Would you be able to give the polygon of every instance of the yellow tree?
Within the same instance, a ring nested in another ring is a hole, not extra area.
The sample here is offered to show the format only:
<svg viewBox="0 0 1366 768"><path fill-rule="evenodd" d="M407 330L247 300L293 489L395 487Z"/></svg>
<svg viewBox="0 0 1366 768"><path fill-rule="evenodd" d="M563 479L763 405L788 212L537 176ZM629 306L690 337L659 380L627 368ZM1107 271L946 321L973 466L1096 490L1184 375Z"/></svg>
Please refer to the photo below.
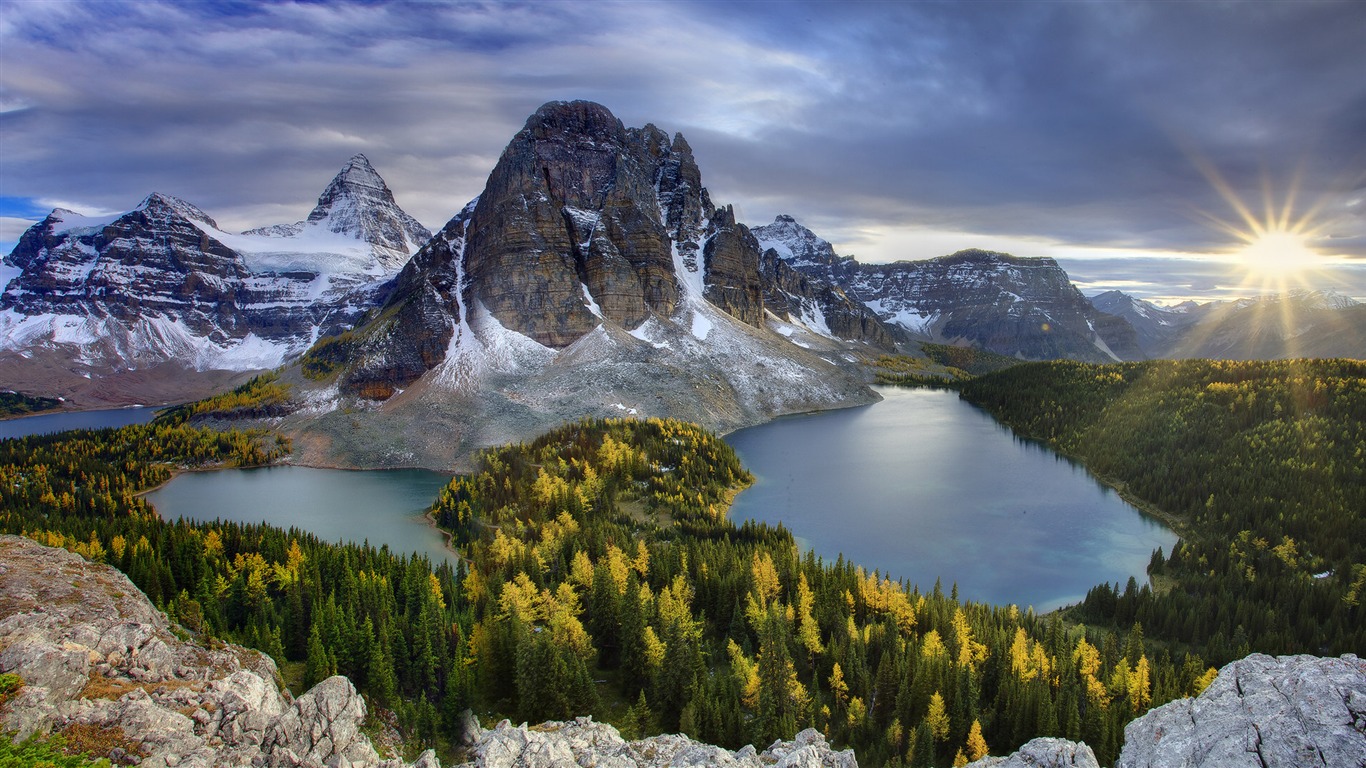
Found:
<svg viewBox="0 0 1366 768"><path fill-rule="evenodd" d="M844 677L840 664L837 661L833 666L829 681L831 691L838 705L842 706L847 702L849 694L849 689Z"/></svg>
<svg viewBox="0 0 1366 768"><path fill-rule="evenodd" d="M981 726L979 721L975 719L970 727L965 747L966 751L966 755L969 761L977 761L989 754L989 748L983 736Z"/></svg>
<svg viewBox="0 0 1366 768"><path fill-rule="evenodd" d="M957 661L958 666L976 672L977 665L986 659L988 649L986 645L974 640L965 612L961 607L956 610L951 622L958 648Z"/></svg>
<svg viewBox="0 0 1366 768"><path fill-rule="evenodd" d="M799 577L797 588L798 598L797 604L798 638L803 647L813 656L822 653L824 649L820 639L819 628L812 614L814 603L814 595L807 581L806 577L803 572Z"/></svg>
<svg viewBox="0 0 1366 768"><path fill-rule="evenodd" d="M938 630L931 630L925 634L922 641L921 652L923 657L927 659L934 659L942 657L947 653Z"/></svg>
<svg viewBox="0 0 1366 768"><path fill-rule="evenodd" d="M950 725L943 696L936 690L931 697L929 706L925 719L929 726L934 739L938 741L948 740Z"/></svg>
<svg viewBox="0 0 1366 768"><path fill-rule="evenodd" d="M1104 685L1097 677L1101 664L1099 649L1092 645L1082 636L1079 640L1073 654L1073 660L1082 679L1088 700L1103 709L1109 706L1109 695Z"/></svg>
<svg viewBox="0 0 1366 768"><path fill-rule="evenodd" d="M1152 698L1150 676L1150 666L1145 654L1139 658L1131 674L1128 689L1136 711L1145 711L1151 703Z"/></svg>

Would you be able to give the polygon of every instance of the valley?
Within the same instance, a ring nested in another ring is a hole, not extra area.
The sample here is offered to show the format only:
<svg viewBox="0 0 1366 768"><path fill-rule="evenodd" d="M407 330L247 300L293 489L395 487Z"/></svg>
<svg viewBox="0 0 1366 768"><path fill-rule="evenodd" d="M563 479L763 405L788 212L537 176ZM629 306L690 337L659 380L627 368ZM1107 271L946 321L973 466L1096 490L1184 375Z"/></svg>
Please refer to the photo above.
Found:
<svg viewBox="0 0 1366 768"><path fill-rule="evenodd" d="M632 733L680 730L730 749L815 724L872 766L909 755L943 764L975 728L994 749L1008 749L1040 733L1085 740L1104 761L1116 754L1123 724L1152 705L1199 690L1217 665L1251 651L1341 653L1358 646L1359 552L1352 551L1361 465L1349 452L1363 423L1360 362L1281 364L1176 363L1098 366L1071 363L1017 366L965 382L963 390L1025 433L1079 453L1072 430L1094 424L1158 423L1196 413L1241 424L1218 427L1236 456L1252 456L1250 445L1295 458L1306 444L1321 445L1313 460L1275 460L1259 491L1230 473L1204 472L1166 487L1215 498L1210 515L1189 512L1097 454L1086 459L1138 495L1186 517L1182 543L1148 568L1174 585L1159 594L1145 585L1097 585L1079 606L1056 616L974 602L867 571L850 560L818 561L783 528L727 518L724 504L752 479L728 445L694 426L655 419L576 422L526 442L481 453L475 472L456 478L439 492L433 512L469 564L455 567L353 544L327 544L313 536L249 523L159 522L132 491L163 482L169 467L272 461L288 449L267 436L197 430L186 420L259 409L281 394L278 381L260 380L234 394L168 413L157 423L111 431L3 441L5 476L27 478L3 499L3 528L115 563L154 599L199 630L266 650L307 685L334 670L346 673L378 705L393 708L411 738L440 745L460 706L535 720L592 712ZM1157 430L1136 450L1174 469L1205 461L1202 445L1177 430ZM1242 534L1247 521L1232 515L1272 488L1289 506L1318 516L1312 524L1266 516ZM1331 424L1343 435L1300 442L1303 431ZM410 664L388 655L396 647L423 648ZM431 601L411 594L430 575ZM1301 492L1311 493L1313 507L1294 505ZM1096 422L1095 407L1121 409ZM389 651L366 639L389 637ZM947 739L932 730L942 715ZM208 587L216 572L227 590ZM178 553L158 566L157 552ZM90 456L72 465L59 456ZM452 629L437 632L436 615Z"/></svg>
<svg viewBox="0 0 1366 768"><path fill-rule="evenodd" d="M728 749L771 743L811 726L869 766L943 766L1013 749L1042 734L1087 742L1105 764L1117 758L1127 723L1154 706L1202 691L1219 666L1253 652L1347 654L1366 646L1362 617L1366 417L1360 304L1330 292L1292 292L1221 304L1163 308L1115 291L1088 299L1055 260L972 248L926 260L861 265L788 215L752 228L712 198L683 134L627 126L601 104L547 102L509 140L479 194L433 234L406 214L364 154L353 155L302 221L231 233L190 202L153 192L131 211L88 217L59 208L28 229L4 265L17 273L0 294L0 384L29 398L67 397L66 406L185 403L85 430L0 439L0 529L116 566L189 634L251 646L272 658L295 694L342 673L409 744L437 747L449 761L469 707L486 722L599 717L632 737L677 730ZM947 392L872 386L874 382L954 388ZM1173 525L1154 524L1110 488ZM242 494L236 513L208 504Z"/></svg>

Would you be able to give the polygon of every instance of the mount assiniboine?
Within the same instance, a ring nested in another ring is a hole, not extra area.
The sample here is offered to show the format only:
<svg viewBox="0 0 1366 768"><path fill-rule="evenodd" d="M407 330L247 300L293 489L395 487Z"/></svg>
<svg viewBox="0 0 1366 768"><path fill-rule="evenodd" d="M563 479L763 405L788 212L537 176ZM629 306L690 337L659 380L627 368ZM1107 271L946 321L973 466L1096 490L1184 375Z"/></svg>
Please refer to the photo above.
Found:
<svg viewBox="0 0 1366 768"><path fill-rule="evenodd" d="M298 364L283 369L300 406L277 427L296 435L304 461L362 466L418 464L447 467L474 448L516 439L581 415L670 415L726 430L787 413L870 401L863 363L887 351L915 351L915 340L967 343L1021 358L1067 358L1101 361L1142 356L1128 322L1092 308L1055 262L972 250L922 262L864 265L836 255L830 245L787 216L752 231L711 200L687 141L653 127L627 128L604 107L589 102L551 102L531 116L500 157L482 194L432 236L403 211L365 158L358 155L332 180L305 221L230 234L190 203L157 194L123 215L92 220L59 209L27 232L4 263L21 271L0 297L0 387L75 397L81 404L188 399L251 372L295 361L312 345L307 378Z"/></svg>
<svg viewBox="0 0 1366 768"><path fill-rule="evenodd" d="M0 295L0 381L4 386L67 396L87 404L184 399L212 393L235 373L272 368L301 353L320 337L351 327L379 298L378 290L431 234L398 207L387 187L363 155L355 155L329 185L305 221L236 234L224 232L208 214L183 200L154 192L128 213L92 219L60 208L26 231L4 265L21 270Z"/></svg>

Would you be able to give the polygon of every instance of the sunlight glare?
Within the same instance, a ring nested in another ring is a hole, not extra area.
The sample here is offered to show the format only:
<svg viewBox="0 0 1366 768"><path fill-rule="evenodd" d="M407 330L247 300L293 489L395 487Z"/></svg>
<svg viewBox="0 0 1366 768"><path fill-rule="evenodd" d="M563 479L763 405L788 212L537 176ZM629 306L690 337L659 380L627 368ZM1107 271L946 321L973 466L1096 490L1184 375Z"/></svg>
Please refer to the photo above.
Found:
<svg viewBox="0 0 1366 768"><path fill-rule="evenodd" d="M1320 265L1321 256L1308 246L1304 236L1292 231L1276 229L1260 232L1251 238L1247 246L1241 249L1238 254L1245 269L1258 275L1285 277L1313 269Z"/></svg>
<svg viewBox="0 0 1366 768"><path fill-rule="evenodd" d="M1297 205L1300 182L1299 172L1285 187L1279 204L1271 180L1264 175L1261 188L1262 209L1259 215L1227 182L1209 162L1197 156L1194 160L1197 166L1237 216L1231 221L1200 211L1207 221L1242 244L1227 252L1227 257L1245 274L1240 289L1250 289L1264 295L1296 289L1310 289L1330 259L1312 246L1322 237L1327 223L1319 218L1326 198L1304 209Z"/></svg>

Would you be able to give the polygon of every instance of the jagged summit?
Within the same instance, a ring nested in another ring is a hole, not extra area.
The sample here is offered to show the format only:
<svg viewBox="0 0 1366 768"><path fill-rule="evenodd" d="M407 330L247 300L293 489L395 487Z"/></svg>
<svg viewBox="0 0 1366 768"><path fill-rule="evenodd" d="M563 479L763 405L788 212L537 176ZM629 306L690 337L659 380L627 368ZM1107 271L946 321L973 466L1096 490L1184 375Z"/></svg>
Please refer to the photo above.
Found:
<svg viewBox="0 0 1366 768"><path fill-rule="evenodd" d="M794 217L785 214L776 216L772 224L753 228L752 231L763 249L773 249L779 257L799 271L838 285L849 279L858 268L854 259L837 255L832 245L798 222Z"/></svg>
<svg viewBox="0 0 1366 768"><path fill-rule="evenodd" d="M761 422L778 414L866 402L875 397L849 365L848 343L810 305L801 329L781 305L768 306L759 244L730 208L713 205L687 141L653 126L627 128L601 104L578 101L549 103L534 112L506 146L476 202L456 216L412 258L394 281L383 308L347 337L318 347L336 361L336 379L319 386L295 433L306 455L364 453L367 465L449 466L480 447L534 433L569 419L630 413L681 418L724 430ZM392 436L393 447L381 457L371 447ZM362 446L354 435L385 435ZM357 413L358 430L344 426Z"/></svg>
<svg viewBox="0 0 1366 768"><path fill-rule="evenodd" d="M365 155L355 154L326 187L306 219L295 226L294 234L303 234L308 226L315 226L325 231L340 234L372 245L381 264L386 268L396 271L407 261L408 257L431 238L431 232L399 207L391 191Z"/></svg>
<svg viewBox="0 0 1366 768"><path fill-rule="evenodd" d="M215 230L219 229L217 222L200 208L180 198L162 193L153 192L141 201L134 211L144 211L154 216L164 215L169 211L192 222L198 222L207 225Z"/></svg>

